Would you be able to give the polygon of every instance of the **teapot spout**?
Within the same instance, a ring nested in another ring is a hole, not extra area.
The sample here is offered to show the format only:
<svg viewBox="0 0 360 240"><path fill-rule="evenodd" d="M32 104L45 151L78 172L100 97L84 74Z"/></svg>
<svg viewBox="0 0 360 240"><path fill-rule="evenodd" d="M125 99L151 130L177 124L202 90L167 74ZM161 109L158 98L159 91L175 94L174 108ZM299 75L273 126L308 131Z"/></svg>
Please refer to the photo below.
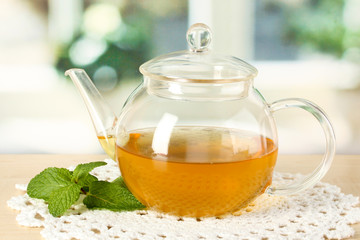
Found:
<svg viewBox="0 0 360 240"><path fill-rule="evenodd" d="M117 119L114 113L106 102L93 83L89 77L83 69L77 69L73 68L75 69L70 69L65 72L65 76L69 76L72 80L79 91L86 105L88 111L92 120L94 126L99 140L101 145L107 154L113 159L115 159L115 127Z"/></svg>

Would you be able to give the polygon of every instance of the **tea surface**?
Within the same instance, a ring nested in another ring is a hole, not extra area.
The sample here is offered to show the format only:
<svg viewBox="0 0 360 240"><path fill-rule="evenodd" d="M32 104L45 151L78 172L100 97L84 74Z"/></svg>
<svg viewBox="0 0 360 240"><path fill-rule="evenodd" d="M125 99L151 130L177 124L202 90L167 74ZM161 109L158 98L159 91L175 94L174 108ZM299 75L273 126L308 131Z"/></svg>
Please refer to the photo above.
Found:
<svg viewBox="0 0 360 240"><path fill-rule="evenodd" d="M206 127L175 127L170 134L159 134L155 128L141 129L131 132L125 145L116 147L116 153L121 172L129 189L143 204L164 212L181 216L216 216L226 213L235 211L245 206L258 195L262 193L271 182L272 174L277 155L277 147L271 139L260 136L250 132L224 128Z"/></svg>

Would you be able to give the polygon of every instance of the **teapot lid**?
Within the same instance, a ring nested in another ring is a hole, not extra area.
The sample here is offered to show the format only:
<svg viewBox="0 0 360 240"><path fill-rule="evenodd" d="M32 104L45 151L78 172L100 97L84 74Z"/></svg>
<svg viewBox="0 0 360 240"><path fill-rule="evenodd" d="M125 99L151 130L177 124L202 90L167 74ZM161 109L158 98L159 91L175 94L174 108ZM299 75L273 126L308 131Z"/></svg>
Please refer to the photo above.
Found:
<svg viewBox="0 0 360 240"><path fill-rule="evenodd" d="M140 66L140 71L143 75L151 78L151 79L176 81L181 82L193 82L216 83L220 83L241 81L251 79L257 75L257 69L251 65L240 59L235 57L217 54L208 49L211 41L211 33L210 29L206 24L198 23L191 26L188 30L186 35L188 44L191 48L188 50L175 52L157 57L145 63Z"/></svg>

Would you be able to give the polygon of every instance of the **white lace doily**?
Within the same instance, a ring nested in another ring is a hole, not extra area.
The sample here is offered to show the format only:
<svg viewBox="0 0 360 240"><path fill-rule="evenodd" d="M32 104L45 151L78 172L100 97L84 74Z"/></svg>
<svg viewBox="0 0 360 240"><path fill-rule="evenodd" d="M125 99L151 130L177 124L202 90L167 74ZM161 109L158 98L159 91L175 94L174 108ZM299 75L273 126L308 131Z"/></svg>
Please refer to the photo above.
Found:
<svg viewBox="0 0 360 240"><path fill-rule="evenodd" d="M275 197L264 194L248 207L240 212L221 218L208 218L198 219L172 216L149 210L145 210L129 212L113 212L105 210L89 210L81 203L74 204L64 216L56 218L49 214L47 207L43 200L30 198L27 194L11 198L8 202L8 206L21 212L16 217L18 224L29 227L44 227L40 234L46 239L72 240L83 239L129 239L133 240L152 239L194 239L198 240L203 239L260 239L339 239L353 236L354 230L348 225L360 222L359 198L352 195L344 195L337 186L319 182L315 187L299 194L285 197ZM105 160L109 164L99 167L90 172L102 180L113 180L120 175L117 165L111 160ZM275 174L274 179L284 182L299 178L301 175L281 174ZM26 185L17 184L16 188L26 191Z"/></svg>

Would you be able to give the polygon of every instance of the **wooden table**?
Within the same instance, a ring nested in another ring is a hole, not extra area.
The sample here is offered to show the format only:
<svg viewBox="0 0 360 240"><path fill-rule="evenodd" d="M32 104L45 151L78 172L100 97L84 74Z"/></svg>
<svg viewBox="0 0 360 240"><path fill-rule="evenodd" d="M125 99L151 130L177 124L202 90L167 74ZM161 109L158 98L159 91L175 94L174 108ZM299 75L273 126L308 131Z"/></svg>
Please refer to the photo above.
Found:
<svg viewBox="0 0 360 240"><path fill-rule="evenodd" d="M60 167L67 167L81 163L105 159L105 155L0 155L0 167L1 171L0 176L0 189L1 193L0 198L0 239L9 240L27 239L28 240L42 239L39 233L41 229L37 228L27 228L18 225L15 219L17 212L7 207L6 201L14 196L22 193L14 188L15 183L26 183L34 176L47 167L53 166ZM341 188L344 193L349 194L360 195L360 156L350 156L338 155L334 160L332 167L322 181L337 185ZM279 157L276 170L287 172L298 172L307 173L311 171L321 159L321 156L315 155L284 155ZM356 231L355 235L352 239L360 239L360 223L352 226Z"/></svg>

